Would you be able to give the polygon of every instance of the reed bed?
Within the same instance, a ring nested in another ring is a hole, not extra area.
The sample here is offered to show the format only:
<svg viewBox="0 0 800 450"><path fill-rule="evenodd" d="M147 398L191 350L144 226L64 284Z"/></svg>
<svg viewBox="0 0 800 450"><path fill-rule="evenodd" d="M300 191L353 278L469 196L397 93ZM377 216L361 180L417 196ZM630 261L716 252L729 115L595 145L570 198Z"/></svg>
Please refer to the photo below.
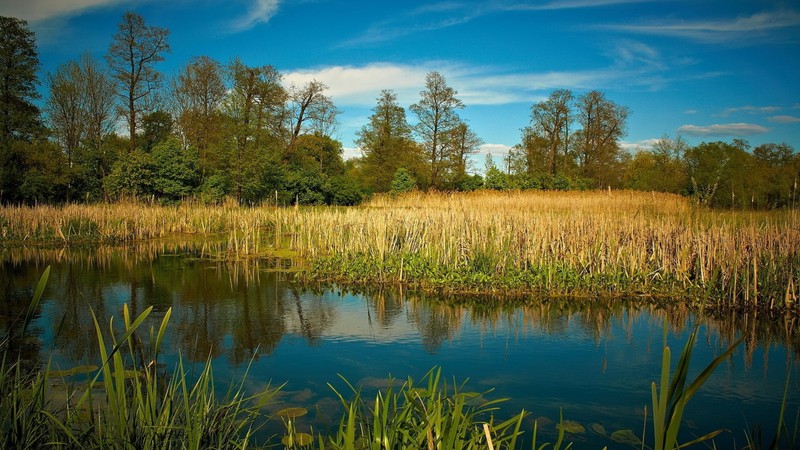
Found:
<svg viewBox="0 0 800 450"><path fill-rule="evenodd" d="M421 288L456 292L539 293L548 295L680 297L696 304L717 309L740 308L798 313L797 290L800 268L800 221L796 211L752 212L711 210L698 207L689 200L676 195L627 191L566 192L502 192L480 191L471 193L413 193L397 197L377 196L360 207L342 208L321 207L281 208L270 206L251 208L234 205L210 206L191 204L169 207L137 204L49 207L8 207L0 210L0 244L43 242L71 244L89 241L130 243L179 235L192 235L224 241L217 255L230 259L278 256L295 258L303 264L303 275L309 279L357 283L402 283Z"/></svg>

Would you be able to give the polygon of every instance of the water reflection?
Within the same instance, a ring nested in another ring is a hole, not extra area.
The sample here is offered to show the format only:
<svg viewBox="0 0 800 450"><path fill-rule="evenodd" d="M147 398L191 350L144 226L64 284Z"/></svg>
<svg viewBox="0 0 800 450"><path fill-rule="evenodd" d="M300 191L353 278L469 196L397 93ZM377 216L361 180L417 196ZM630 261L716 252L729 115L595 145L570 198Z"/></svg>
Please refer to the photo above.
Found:
<svg viewBox="0 0 800 450"><path fill-rule="evenodd" d="M15 349L29 362L46 360L54 350L56 369L97 362L98 354L90 308L105 325L114 317L120 318L124 303L136 314L152 306L151 324L158 324L169 307L173 309L168 338L167 356L181 355L190 362L213 360L221 380L232 379L250 365L254 392L271 380L289 383L282 398L316 411L309 419L334 424L336 401L327 386L340 372L367 389L386 386L386 375L419 377L436 364L460 379L471 378L480 389L497 388L498 395L511 397L510 410L534 409L533 417L557 418L561 407L585 423L600 422L610 430L641 426L642 406L649 401L649 384L657 375L665 323L672 347L679 350L695 321L703 322L702 348L696 353L700 365L723 351L738 335L745 334L745 344L709 384L706 401L726 410L705 412L713 427L743 428L741 408L777 414L787 368L793 371L800 346L796 321L783 317L773 321L747 315L696 317L696 312L682 305L667 306L618 300L559 299L555 300L444 296L390 289L347 290L335 287L299 285L283 268L284 262L251 261L244 265L212 259L219 252L211 244L201 243L156 243L140 247L55 250L25 248L3 251L0 266L0 334L10 329ZM22 337L14 319L24 314L38 279L47 265L53 265L50 282L34 323L36 339ZM795 376L792 385L795 404L800 387ZM729 414L722 425L713 421Z"/></svg>

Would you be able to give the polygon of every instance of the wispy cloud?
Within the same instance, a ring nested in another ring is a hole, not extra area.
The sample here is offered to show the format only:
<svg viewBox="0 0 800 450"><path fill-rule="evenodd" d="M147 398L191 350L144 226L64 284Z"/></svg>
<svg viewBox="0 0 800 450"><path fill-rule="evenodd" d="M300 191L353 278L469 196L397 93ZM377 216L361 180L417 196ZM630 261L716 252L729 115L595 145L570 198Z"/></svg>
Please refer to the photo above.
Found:
<svg viewBox="0 0 800 450"><path fill-rule="evenodd" d="M123 3L132 3L134 1L104 0L6 0L0 3L0 15L14 17L26 20L32 22L43 21L57 17L74 15L89 9Z"/></svg>
<svg viewBox="0 0 800 450"><path fill-rule="evenodd" d="M734 114L740 113L744 113L753 115L768 114L772 114L782 109L781 107L777 106L764 106L760 107L752 106L743 106L739 107L733 107L724 109L719 115L721 117L727 117Z"/></svg>
<svg viewBox="0 0 800 450"><path fill-rule="evenodd" d="M709 20L677 20L644 22L637 24L619 24L603 25L602 28L625 32L678 37L709 43L717 43L748 40L752 42L770 32L800 26L800 13L792 10L763 12L750 15L727 19Z"/></svg>
<svg viewBox="0 0 800 450"><path fill-rule="evenodd" d="M281 0L253 0L246 15L237 19L231 23L231 29L235 32L245 31L259 24L268 22L278 11Z"/></svg>
<svg viewBox="0 0 800 450"><path fill-rule="evenodd" d="M301 85L313 80L321 81L329 87L328 92L339 105L374 106L375 99L382 89L392 89L397 95L400 103L407 105L417 101L427 73L434 70L442 73L450 85L459 92L459 98L469 105L493 105L517 103L529 103L542 100L554 89L565 88L577 91L618 87L654 90L669 82L669 75L676 65L665 62L655 50L646 45L631 41L623 41L609 55L610 60L608 66L574 71L562 71L520 72L504 67L472 65L447 61L426 61L409 64L377 62L359 66L331 66L285 71L284 80L287 84Z"/></svg>
<svg viewBox="0 0 800 450"><path fill-rule="evenodd" d="M773 123L782 124L800 123L800 117L791 116L787 115L780 115L774 116L768 118L767 120Z"/></svg>
<svg viewBox="0 0 800 450"><path fill-rule="evenodd" d="M684 125L678 128L677 133L695 136L747 136L766 133L770 131L768 128L755 124L741 123L730 123L728 124L716 124L704 126L699 126L690 124Z"/></svg>
<svg viewBox="0 0 800 450"><path fill-rule="evenodd" d="M343 47L350 47L375 44L422 32L428 32L463 24L490 14L519 12L524 11L538 11L585 8L595 8L622 4L647 3L656 0L554 0L540 4L533 4L521 1L499 1L478 3L470 2L442 2L427 4L391 18L371 24L363 33L339 45Z"/></svg>

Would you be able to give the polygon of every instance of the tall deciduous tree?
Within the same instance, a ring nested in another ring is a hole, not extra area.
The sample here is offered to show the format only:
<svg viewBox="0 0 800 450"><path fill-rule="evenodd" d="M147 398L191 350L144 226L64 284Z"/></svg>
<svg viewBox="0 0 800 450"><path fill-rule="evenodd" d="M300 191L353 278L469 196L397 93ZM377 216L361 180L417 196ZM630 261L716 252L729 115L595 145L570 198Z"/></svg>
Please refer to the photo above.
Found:
<svg viewBox="0 0 800 450"><path fill-rule="evenodd" d="M569 127L573 117L572 106L573 95L570 90L560 89L552 92L547 100L533 105L531 114L533 131L547 140L549 152L549 170L552 175L556 175L558 171L559 159L559 152L563 153L563 161L562 170L566 171L569 161L568 145L569 141Z"/></svg>
<svg viewBox="0 0 800 450"><path fill-rule="evenodd" d="M582 176L593 180L600 186L618 186L621 171L619 163L620 149L617 141L626 135L626 123L629 112L628 108L616 104L606 98L602 92L596 91L591 91L579 97L578 102L578 122L582 128L573 136L576 143L574 148Z"/></svg>
<svg viewBox="0 0 800 450"><path fill-rule="evenodd" d="M447 134L461 122L456 110L464 108L464 104L456 97L457 91L447 85L445 78L437 71L426 74L426 89L420 92L421 100L410 107L420 121L415 127L416 133L422 141L430 168L430 183L433 188L443 188L443 173L445 169L446 157Z"/></svg>
<svg viewBox="0 0 800 450"><path fill-rule="evenodd" d="M86 52L81 57L79 63L80 86L84 94L83 108L84 107L85 132L86 146L95 151L101 151L105 138L112 133L117 117L115 112L116 100L114 81L109 77L99 61Z"/></svg>
<svg viewBox="0 0 800 450"><path fill-rule="evenodd" d="M37 91L38 79L36 74L39 64L34 33L28 29L26 21L8 17L0 17L0 201L19 199L19 188L25 168L25 143L30 142L41 135L43 130L39 109L33 102L40 97Z"/></svg>
<svg viewBox="0 0 800 450"><path fill-rule="evenodd" d="M117 92L124 101L124 107L120 110L127 120L130 136L130 151L134 150L137 144L136 134L139 127L138 116L153 110L162 75L154 68L157 63L164 60L164 54L170 52L168 41L169 29L147 25L142 16L130 11L124 14L117 33L114 36L106 57L113 77L117 82Z"/></svg>
<svg viewBox="0 0 800 450"><path fill-rule="evenodd" d="M240 201L246 197L253 199L258 196L260 176L264 173L264 166L268 160L278 161L278 145L282 131L282 121L287 95L280 82L281 76L273 66L249 67L236 58L227 68L231 86L231 90L224 102L223 109L229 120L228 130L232 138L232 153L229 159L229 170L237 197Z"/></svg>
<svg viewBox="0 0 800 450"><path fill-rule="evenodd" d="M458 188L467 179L467 171L470 162L469 157L477 153L479 148L484 142L466 123L462 121L449 130L447 137L446 157L449 162L449 168L448 172L451 187Z"/></svg>
<svg viewBox="0 0 800 450"><path fill-rule="evenodd" d="M173 81L173 97L175 105L176 124L189 145L198 149L200 155L201 171L205 172L208 165L209 150L219 138L222 121L220 109L225 98L226 92L221 65L215 60L206 56L193 58Z"/></svg>
<svg viewBox="0 0 800 450"><path fill-rule="evenodd" d="M81 69L77 62L70 61L60 66L54 73L47 74L47 83L49 87L49 96L46 103L45 110L52 130L62 147L67 158L68 167L73 167L73 158L83 140L86 128L85 106L86 98L82 78Z"/></svg>
<svg viewBox="0 0 800 450"><path fill-rule="evenodd" d="M368 186L375 191L380 192L389 191L394 177L399 168L404 168L413 176L422 163L418 145L413 141L411 128L407 122L405 110L398 104L396 94L390 90L383 90L378 98L369 122L357 134L357 139L356 143L363 153L363 169L364 177Z"/></svg>

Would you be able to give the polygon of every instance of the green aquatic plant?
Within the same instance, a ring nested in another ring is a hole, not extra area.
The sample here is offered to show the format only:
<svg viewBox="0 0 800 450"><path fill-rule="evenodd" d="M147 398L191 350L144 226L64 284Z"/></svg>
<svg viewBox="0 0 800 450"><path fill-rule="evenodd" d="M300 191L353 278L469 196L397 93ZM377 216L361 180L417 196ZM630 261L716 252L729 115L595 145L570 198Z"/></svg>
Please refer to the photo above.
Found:
<svg viewBox="0 0 800 450"><path fill-rule="evenodd" d="M652 449L657 450L673 450L686 447L709 440L720 434L724 430L716 430L679 445L678 438L686 405L710 376L716 367L729 357L743 339L743 337L734 342L727 350L712 360L698 376L687 385L689 366L697 332L697 328L691 333L679 358L675 371L670 381L671 367L671 350L666 344L666 327L664 333L665 346L662 355L660 386L654 381L651 386L653 412L652 417L654 439Z"/></svg>
<svg viewBox="0 0 800 450"><path fill-rule="evenodd" d="M428 372L418 385L410 377L398 389L394 388L394 379L390 379L386 393L378 392L371 405L364 401L360 390L342 378L352 394L352 401L332 386L345 411L336 434L329 437L327 441L321 440L320 447L346 450L369 449L422 448L435 449L457 449L516 448L523 419L527 414L524 410L505 421L497 421L493 414L505 398L474 403L484 394L462 390L465 383L449 385L442 377L440 367Z"/></svg>

